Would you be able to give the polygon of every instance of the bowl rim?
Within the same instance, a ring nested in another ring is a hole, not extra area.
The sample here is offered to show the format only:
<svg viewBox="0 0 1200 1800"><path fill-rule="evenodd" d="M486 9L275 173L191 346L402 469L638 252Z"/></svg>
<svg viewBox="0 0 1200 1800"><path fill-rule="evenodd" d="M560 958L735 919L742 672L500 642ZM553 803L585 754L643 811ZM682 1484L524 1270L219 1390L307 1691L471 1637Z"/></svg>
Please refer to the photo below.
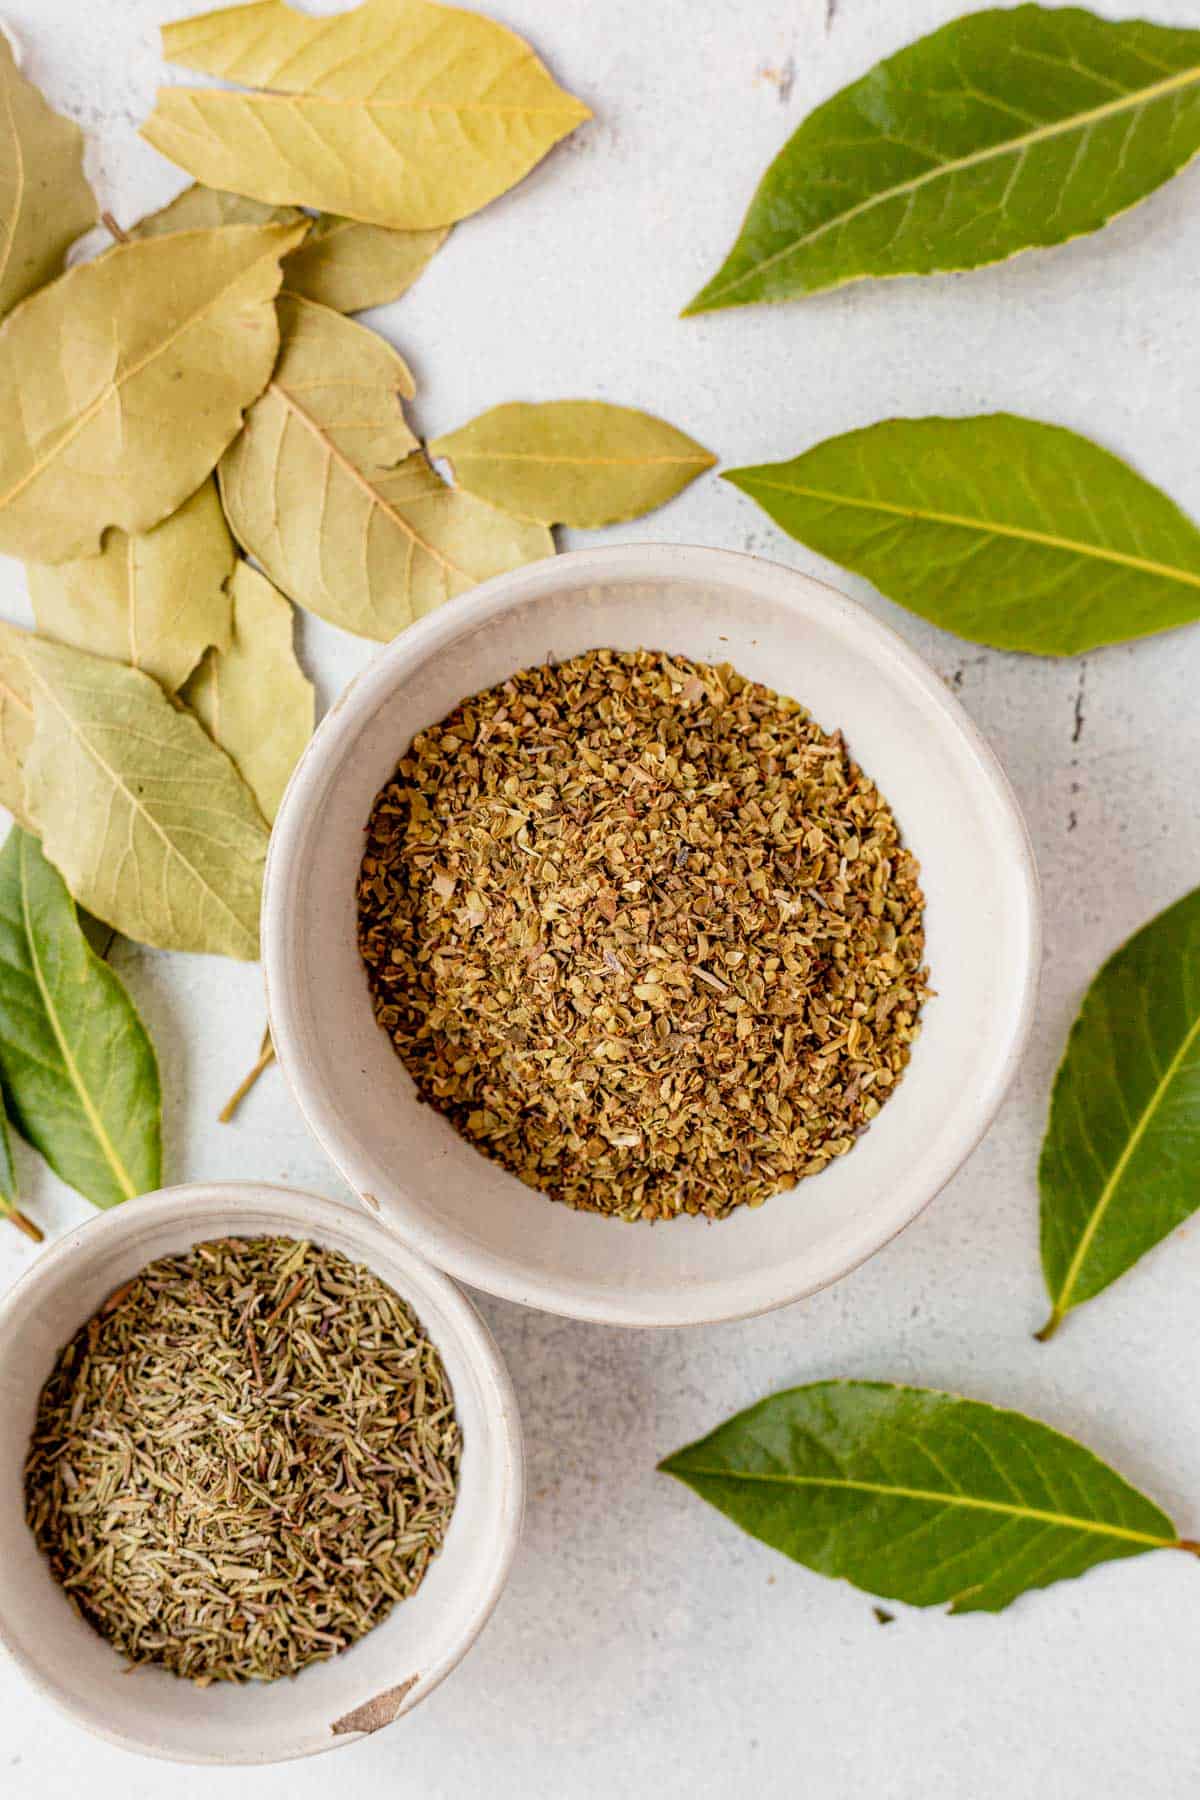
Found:
<svg viewBox="0 0 1200 1800"><path fill-rule="evenodd" d="M377 1240L389 1259L400 1263L415 1292L402 1294L420 1315L422 1292L433 1294L451 1318L457 1346L476 1373L505 1459L504 1500L492 1524L497 1552L492 1577L476 1600L465 1630L390 1723L395 1723L420 1704L459 1666L490 1620L508 1582L520 1541L525 1503L525 1459L519 1408L508 1369L488 1328L471 1301L444 1272L427 1261L359 1205L279 1183L249 1180L214 1180L175 1184L83 1219L42 1251L0 1300L0 1357L12 1317L62 1268L138 1227L185 1217L188 1203L224 1206L230 1210L230 1235L235 1235L240 1208L263 1200L282 1210L297 1209L297 1231L308 1237L319 1234L322 1219L351 1224L357 1234ZM253 1756L217 1749L210 1755L186 1753L114 1726L99 1708L80 1704L59 1679L52 1665L34 1660L8 1630L0 1603L0 1642L30 1685L69 1720L124 1751L191 1767L270 1767L319 1755L363 1741L366 1732L328 1733L278 1755Z"/></svg>
<svg viewBox="0 0 1200 1800"><path fill-rule="evenodd" d="M270 1025L281 1072L311 1132L360 1200L373 1178L360 1170L357 1146L341 1128L338 1111L314 1076L297 1027L297 1011L285 974L296 911L290 904L296 860L310 806L320 803L342 745L430 655L511 609L592 580L606 583L685 579L772 589L770 599L807 618L815 593L840 632L858 640L876 663L918 687L926 703L960 742L978 783L992 803L998 839L1019 887L1024 959L986 1083L963 1110L962 1128L894 1217L848 1236L810 1279L793 1280L767 1297L712 1299L721 1290L707 1283L698 1300L681 1288L670 1309L613 1291L603 1297L574 1294L568 1281L523 1269L515 1259L460 1243L413 1215L403 1180L394 1180L388 1194L398 1218L387 1217L385 1225L425 1258L460 1281L504 1299L586 1322L645 1328L721 1323L758 1316L812 1295L850 1274L907 1228L957 1173L989 1130L1016 1076L1033 1024L1042 955L1041 894L1033 844L1013 788L994 750L943 680L892 626L830 584L786 564L742 552L687 544L631 543L576 550L497 575L411 625L389 643L347 684L318 727L291 775L272 830L265 871L262 913L262 959Z"/></svg>

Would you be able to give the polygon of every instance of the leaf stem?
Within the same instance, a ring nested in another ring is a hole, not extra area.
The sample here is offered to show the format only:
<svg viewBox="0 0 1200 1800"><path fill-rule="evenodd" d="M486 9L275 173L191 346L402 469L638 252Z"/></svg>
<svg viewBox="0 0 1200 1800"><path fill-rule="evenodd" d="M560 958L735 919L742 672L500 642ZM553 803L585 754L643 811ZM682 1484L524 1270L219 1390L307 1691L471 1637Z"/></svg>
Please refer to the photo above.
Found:
<svg viewBox="0 0 1200 1800"><path fill-rule="evenodd" d="M119 225L110 211L105 210L100 213L101 222L118 243L126 243L130 241L128 233Z"/></svg>
<svg viewBox="0 0 1200 1800"><path fill-rule="evenodd" d="M6 1204L3 1209L3 1215L15 1226L34 1242L41 1244L44 1240L44 1233L36 1223L14 1206L10 1207Z"/></svg>
<svg viewBox="0 0 1200 1800"><path fill-rule="evenodd" d="M218 1121L224 1124L231 1122L241 1103L254 1086L259 1078L275 1059L275 1052L268 1028L264 1036L259 1056L252 1068L238 1085L218 1114Z"/></svg>
<svg viewBox="0 0 1200 1800"><path fill-rule="evenodd" d="M1188 1539L1180 1539L1169 1547L1184 1551L1200 1557L1200 1541Z"/></svg>
<svg viewBox="0 0 1200 1800"><path fill-rule="evenodd" d="M1065 1311L1056 1306L1045 1323L1034 1335L1036 1341L1043 1343L1048 1342L1056 1333L1065 1318Z"/></svg>

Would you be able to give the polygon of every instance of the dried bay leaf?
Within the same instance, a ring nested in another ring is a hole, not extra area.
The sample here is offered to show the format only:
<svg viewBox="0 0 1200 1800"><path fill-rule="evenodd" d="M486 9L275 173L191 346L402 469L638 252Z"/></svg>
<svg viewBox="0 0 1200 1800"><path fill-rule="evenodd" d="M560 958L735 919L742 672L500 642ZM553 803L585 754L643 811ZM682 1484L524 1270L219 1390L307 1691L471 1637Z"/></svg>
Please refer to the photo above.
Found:
<svg viewBox="0 0 1200 1800"><path fill-rule="evenodd" d="M323 214L312 222L308 237L284 262L284 286L290 291L346 314L391 302L407 291L448 236L449 226L427 231L399 231ZM251 198L194 184L163 208L139 222L127 235L136 238L163 235L174 231L227 224L257 224L305 220L308 216L294 207L274 206Z"/></svg>
<svg viewBox="0 0 1200 1800"><path fill-rule="evenodd" d="M450 460L458 485L509 512L546 524L597 527L634 518L666 503L717 460L709 452L676 428L645 412L600 401L568 400L534 404L515 403L494 407L463 427L431 443L430 454Z"/></svg>
<svg viewBox="0 0 1200 1800"><path fill-rule="evenodd" d="M0 632L0 802L20 825L34 829L26 807L24 776L25 759L34 734L34 708L28 673L22 658L9 649L7 638Z"/></svg>
<svg viewBox="0 0 1200 1800"><path fill-rule="evenodd" d="M132 225L125 234L127 239L138 240L167 235L184 230L208 229L229 225L296 224L306 222L307 216L298 207L274 206L243 195L215 189L194 182L161 208Z"/></svg>
<svg viewBox="0 0 1200 1800"><path fill-rule="evenodd" d="M1103 965L1087 991L1056 1077L1040 1164L1042 1264L1053 1310L1039 1337L1049 1338L1070 1310L1094 1297L1195 1212L1200 1203L1200 890L1193 891L1149 922Z"/></svg>
<svg viewBox="0 0 1200 1800"><path fill-rule="evenodd" d="M0 328L0 551L35 562L57 562L95 553L108 526L145 533L196 491L240 426L244 411L265 386L276 356L278 333L273 301L281 280L280 259L300 241L307 227L271 225L189 232L117 246L90 263L82 263L31 297Z"/></svg>
<svg viewBox="0 0 1200 1800"><path fill-rule="evenodd" d="M1195 1551L1162 1510L1081 1444L1020 1413L932 1390L866 1381L831 1380L780 1392L746 1410L660 1464L748 1533L821 1574L841 1578L873 1594L920 1606L949 1604L951 1612L998 1611L1025 1591L1084 1574L1099 1563L1167 1548Z"/></svg>
<svg viewBox="0 0 1200 1800"><path fill-rule="evenodd" d="M286 259L284 280L286 289L342 313L353 313L395 301L412 286L449 234L449 226L422 231L400 231L325 214L317 220L304 243Z"/></svg>
<svg viewBox="0 0 1200 1800"><path fill-rule="evenodd" d="M161 1096L156 1056L142 1021L118 977L89 946L63 879L44 857L35 837L14 827L0 851L0 1073L14 1124L64 1181L102 1208L158 1187L161 1179Z"/></svg>
<svg viewBox="0 0 1200 1800"><path fill-rule="evenodd" d="M257 954L259 905L268 831L251 793L231 762L190 714L172 704L157 683L139 671L5 626L0 627L0 657L10 656L22 667L34 703L34 732L23 758L26 808L41 834L45 853L62 874L76 900L98 918L134 940L163 948L217 953L252 961Z"/></svg>
<svg viewBox="0 0 1200 1800"><path fill-rule="evenodd" d="M195 712L214 741L226 751L253 792L264 817L272 823L294 765L311 737L314 721L314 689L295 659L293 607L261 573L241 561L232 580L233 630L227 649L210 649L180 696Z"/></svg>
<svg viewBox="0 0 1200 1800"><path fill-rule="evenodd" d="M39 630L49 638L140 668L172 692L182 686L210 646L229 647L232 603L226 585L236 566L236 551L224 518L215 484L210 478L174 513L148 533L133 536L113 528L105 536L101 554L67 563L27 565L28 585Z"/></svg>
<svg viewBox="0 0 1200 1800"><path fill-rule="evenodd" d="M1046 655L1067 655L1181 626L1200 617L1200 531L1168 497L1110 452L1067 429L1006 413L964 418L895 419L826 440L791 461L727 471L725 478L748 494L790 535L875 583L883 594L936 625L983 644Z"/></svg>
<svg viewBox="0 0 1200 1800"><path fill-rule="evenodd" d="M1029 4L968 14L908 46L829 100L806 119L764 175L726 263L685 310L692 313L819 292L859 279L977 268L1031 248L1057 245L1098 228L1140 201L1181 169L1200 149L1200 33L1130 20L1109 22L1075 6L1049 9Z"/></svg>
<svg viewBox="0 0 1200 1800"><path fill-rule="evenodd" d="M162 34L167 60L265 92L248 93L216 88L163 87L142 133L154 147L210 187L235 190L271 203L291 203L391 228L422 230L447 225L479 209L521 179L562 138L590 116L587 107L557 85L525 41L484 16L425 0L369 0L352 11L312 18L276 0L258 0L167 25Z"/></svg>
<svg viewBox="0 0 1200 1800"><path fill-rule="evenodd" d="M447 485L433 471L403 417L400 401L414 390L406 365L381 338L328 309L285 293L280 299L281 352L275 373L219 467L221 493L233 534L284 594L338 626L386 642L420 615L491 575L553 553L553 539L544 528L516 519Z"/></svg>
<svg viewBox="0 0 1200 1800"><path fill-rule="evenodd" d="M36 87L20 74L9 40L0 32L0 315L9 312L20 300L58 275L70 244L97 222L97 203L82 168L83 136L77 125L52 110Z"/></svg>

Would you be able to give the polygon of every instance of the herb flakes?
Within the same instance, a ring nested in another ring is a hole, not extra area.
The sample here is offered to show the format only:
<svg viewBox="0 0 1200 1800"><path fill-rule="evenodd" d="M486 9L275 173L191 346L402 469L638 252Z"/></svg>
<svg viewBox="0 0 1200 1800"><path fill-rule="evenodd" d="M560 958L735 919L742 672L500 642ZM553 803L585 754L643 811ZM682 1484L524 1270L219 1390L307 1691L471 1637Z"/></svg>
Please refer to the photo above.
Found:
<svg viewBox="0 0 1200 1800"><path fill-rule="evenodd" d="M657 652L594 650L558 665L530 669L467 701L416 739L374 804L358 886L359 940L377 1015L424 1097L481 1150L557 1200L631 1220L726 1215L740 1204L756 1205L853 1148L906 1068L926 988L919 872L880 793L850 758L840 734L826 735L799 706L734 672Z"/></svg>
<svg viewBox="0 0 1200 1800"><path fill-rule="evenodd" d="M198 1683L275 1679L337 1654L369 1631L418 1586L445 1536L455 1499L461 1437L442 1360L404 1302L374 1274L335 1251L281 1238L215 1240L151 1263L110 1298L61 1353L41 1396L26 1471L27 1516L40 1548L83 1617L135 1664L154 1663Z"/></svg>

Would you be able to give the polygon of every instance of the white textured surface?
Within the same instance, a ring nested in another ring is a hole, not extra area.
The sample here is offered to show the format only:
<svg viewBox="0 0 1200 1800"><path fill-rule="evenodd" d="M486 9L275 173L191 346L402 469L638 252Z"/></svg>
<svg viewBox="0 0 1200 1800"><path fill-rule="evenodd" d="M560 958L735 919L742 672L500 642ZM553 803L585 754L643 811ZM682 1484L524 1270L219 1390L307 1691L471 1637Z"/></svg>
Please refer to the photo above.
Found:
<svg viewBox="0 0 1200 1800"><path fill-rule="evenodd" d="M501 1610L468 1662L416 1715L335 1765L363 1798L564 1795L573 1800L803 1794L824 1800L1113 1795L1176 1800L1200 1777L1194 1670L1200 1567L1164 1553L1020 1601L1007 1616L950 1619L904 1611L881 1630L864 1595L794 1568L654 1473L655 1459L774 1387L835 1373L899 1376L1021 1406L1083 1437L1147 1487L1193 1535L1200 1527L1200 1398L1195 1355L1200 1233L1186 1230L1072 1322L1049 1348L1030 1341L1044 1309L1037 1259L1035 1163L1051 1072L1086 977L1128 932L1197 881L1200 630L1059 665L987 653L933 632L839 575L831 577L888 616L955 686L1006 762L1034 832L1045 884L1048 958L1039 1022L1021 1081L991 1136L952 1187L903 1238L830 1293L745 1325L633 1337L484 1303L514 1376L530 1442L530 1503L525 1544ZM890 49L955 15L957 0L838 0L826 30L827 0L496 1L599 116L512 195L463 228L385 324L418 373L420 426L443 431L500 399L595 394L659 410L733 462L777 457L888 414L1009 408L1082 428L1123 454L1200 517L1195 421L1200 250L1200 168L1099 236L971 276L855 289L800 305L678 321L675 315L725 251L759 171L808 108ZM171 1178L252 1175L339 1191L276 1079L264 1082L233 1129L211 1121L257 1043L262 1013L256 970L128 951L121 965L161 1049ZM106 204L125 220L168 197L178 179L135 135L158 76L154 25L188 0L0 0L0 14L24 41L27 70L89 130L92 168ZM33 1698L0 1657L0 1792L6 1800L306 1799L325 1792L336 1767L323 1762L252 1776L156 1768L91 1741ZM750 548L828 575L828 567L774 531L747 499L708 479L669 509L622 534ZM309 626L304 649L327 702L370 647ZM27 1161L32 1209L55 1231L84 1209ZM0 611L25 618L21 571L1 566ZM1200 26L1198 0L1155 0L1161 21ZM0 1279L16 1276L29 1253L15 1233L1 1234ZM786 97L765 70L792 74Z"/></svg>

